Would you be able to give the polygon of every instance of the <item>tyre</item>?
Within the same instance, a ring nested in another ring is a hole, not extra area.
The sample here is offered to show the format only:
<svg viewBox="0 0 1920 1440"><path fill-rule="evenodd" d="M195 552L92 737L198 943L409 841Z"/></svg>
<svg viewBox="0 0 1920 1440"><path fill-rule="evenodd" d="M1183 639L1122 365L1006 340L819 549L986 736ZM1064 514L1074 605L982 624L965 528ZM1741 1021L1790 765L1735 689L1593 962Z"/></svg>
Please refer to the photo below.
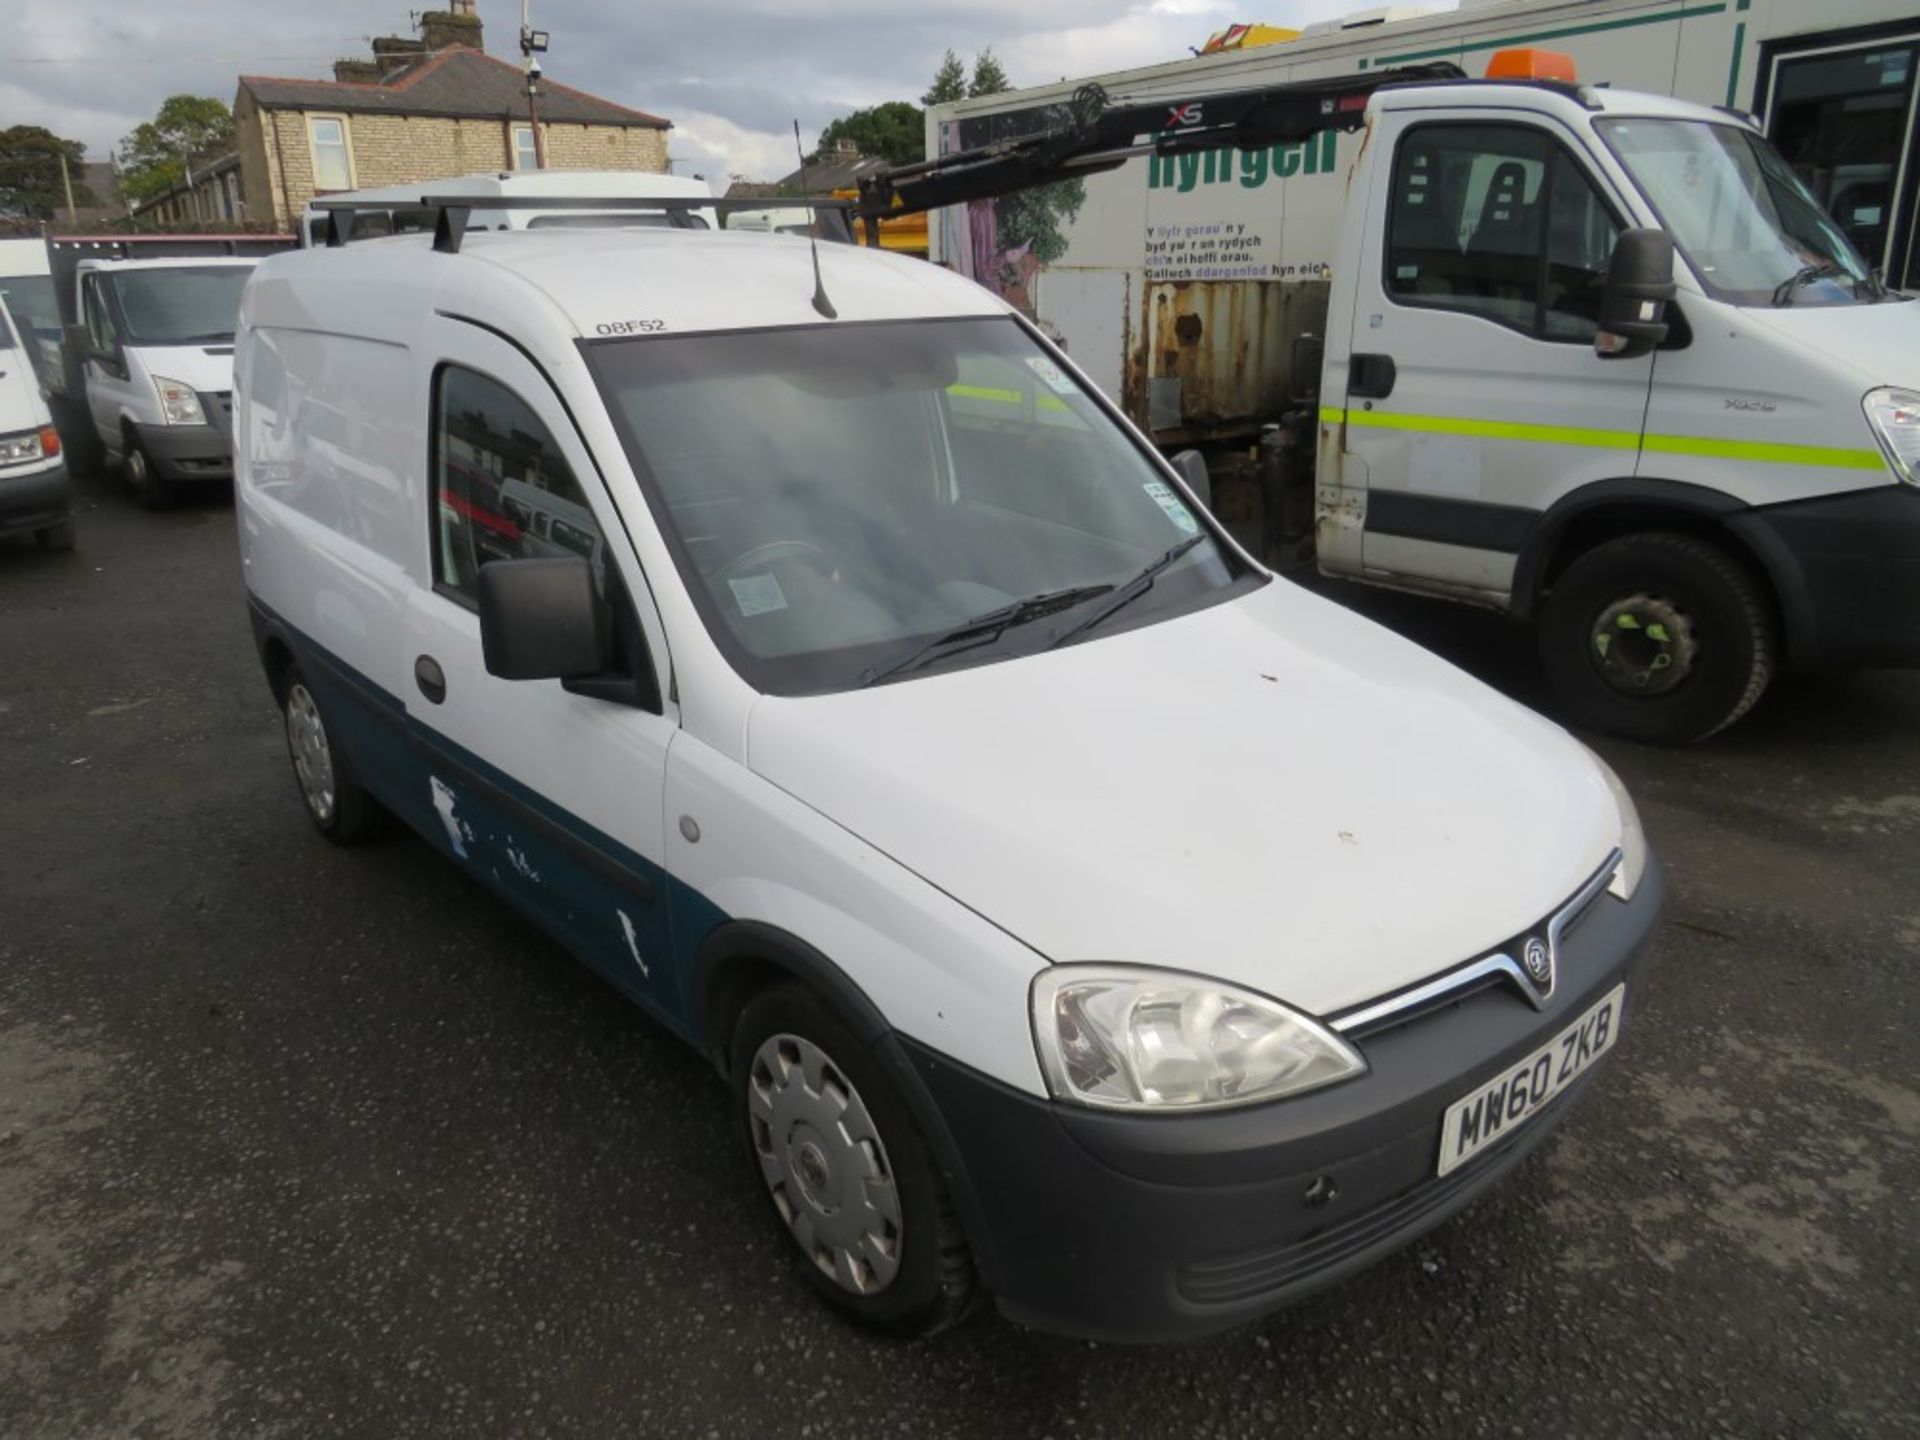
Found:
<svg viewBox="0 0 1920 1440"><path fill-rule="evenodd" d="M144 506L150 509L166 508L175 498L173 486L155 472L150 458L138 438L130 430L126 436L122 462L124 476Z"/></svg>
<svg viewBox="0 0 1920 1440"><path fill-rule="evenodd" d="M868 1050L810 989L788 984L753 998L739 1017L730 1051L735 1100L751 1161L777 1228L808 1281L835 1307L868 1327L905 1337L931 1335L965 1317L978 1289L963 1236L927 1146L905 1105Z"/></svg>
<svg viewBox="0 0 1920 1440"><path fill-rule="evenodd" d="M384 823L384 812L375 800L357 785L345 755L335 744L319 705L298 666L289 668L283 684L282 708L290 760L309 815L322 834L338 844L353 844L377 834Z"/></svg>
<svg viewBox="0 0 1920 1440"><path fill-rule="evenodd" d="M1700 741L1735 723L1755 705L1767 688L1776 664L1777 639L1767 591L1746 565L1712 542L1678 533L1640 533L1609 541L1580 556L1557 580L1541 612L1539 635L1543 667L1560 705L1575 724L1647 743L1677 745Z"/></svg>
<svg viewBox="0 0 1920 1440"><path fill-rule="evenodd" d="M75 548L76 539L75 522L71 518L34 531L34 539L38 548L44 551L70 551Z"/></svg>

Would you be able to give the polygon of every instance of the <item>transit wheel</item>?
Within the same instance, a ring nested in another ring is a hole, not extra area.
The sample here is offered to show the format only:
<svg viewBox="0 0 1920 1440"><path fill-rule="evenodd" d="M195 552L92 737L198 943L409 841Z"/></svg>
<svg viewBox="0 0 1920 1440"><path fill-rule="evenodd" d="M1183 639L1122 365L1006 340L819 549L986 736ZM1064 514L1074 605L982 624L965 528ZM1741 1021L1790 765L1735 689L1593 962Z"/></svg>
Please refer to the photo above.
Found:
<svg viewBox="0 0 1920 1440"><path fill-rule="evenodd" d="M904 1102L864 1046L812 991L793 983L765 992L747 1004L736 1025L731 1051L731 1074L750 1161L759 1174L774 1222L813 1288L834 1306L869 1327L900 1335L927 1335L948 1327L967 1314L976 1288L968 1250L936 1168Z"/></svg>
<svg viewBox="0 0 1920 1440"><path fill-rule="evenodd" d="M1775 628L1765 588L1749 569L1721 547L1691 535L1643 532L1604 543L1576 559L1555 584L1541 612L1539 634L1543 666L1560 704L1575 724L1648 743L1675 745L1698 742L1734 724L1758 702L1773 677L1777 655Z"/></svg>
<svg viewBox="0 0 1920 1440"><path fill-rule="evenodd" d="M175 495L173 485L157 474L143 445L132 432L128 431L125 438L125 449L123 453L123 472L127 481L145 507L151 509L165 508L173 502Z"/></svg>

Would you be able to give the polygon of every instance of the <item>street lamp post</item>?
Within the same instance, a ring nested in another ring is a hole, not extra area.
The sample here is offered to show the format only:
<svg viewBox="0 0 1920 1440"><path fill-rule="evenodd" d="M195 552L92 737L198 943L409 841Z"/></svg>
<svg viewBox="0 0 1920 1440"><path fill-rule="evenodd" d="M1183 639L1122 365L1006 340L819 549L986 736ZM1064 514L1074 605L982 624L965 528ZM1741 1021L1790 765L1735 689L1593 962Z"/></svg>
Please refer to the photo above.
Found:
<svg viewBox="0 0 1920 1440"><path fill-rule="evenodd" d="M523 22L520 34L521 47L525 64L529 121L533 139L536 170L547 168L544 139L538 118L536 98L541 69L537 56L547 51L549 42L548 31L533 29L530 22L530 0L523 0Z"/></svg>

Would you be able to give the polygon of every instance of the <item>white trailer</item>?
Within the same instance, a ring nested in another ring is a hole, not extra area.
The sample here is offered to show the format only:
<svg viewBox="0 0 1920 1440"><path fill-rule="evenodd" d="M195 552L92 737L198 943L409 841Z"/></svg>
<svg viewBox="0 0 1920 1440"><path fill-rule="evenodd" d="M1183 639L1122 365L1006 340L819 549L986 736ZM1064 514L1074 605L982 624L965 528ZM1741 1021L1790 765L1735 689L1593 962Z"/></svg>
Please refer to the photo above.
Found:
<svg viewBox="0 0 1920 1440"><path fill-rule="evenodd" d="M1094 82L1116 100L1179 100L1434 61L1450 61L1479 76L1497 51L1530 45L1571 54L1583 83L1669 96L1750 112L1871 263L1902 289L1920 289L1920 225L1916 225L1916 75L1920 73L1920 6L1913 0L1463 0L1459 10L1427 14L1412 6L1383 7L1311 28L1298 41L957 102L928 112L929 154L944 154L1034 130ZM1317 376L1317 349L1298 338L1324 335L1328 289L1360 135L1326 133L1304 144L1134 160L1116 172L1088 177L1076 211L1058 209L1036 244L1030 200L995 226L991 200L942 211L932 228L931 258L985 283L1028 311L1133 418L1170 445L1248 433L1308 397Z"/></svg>

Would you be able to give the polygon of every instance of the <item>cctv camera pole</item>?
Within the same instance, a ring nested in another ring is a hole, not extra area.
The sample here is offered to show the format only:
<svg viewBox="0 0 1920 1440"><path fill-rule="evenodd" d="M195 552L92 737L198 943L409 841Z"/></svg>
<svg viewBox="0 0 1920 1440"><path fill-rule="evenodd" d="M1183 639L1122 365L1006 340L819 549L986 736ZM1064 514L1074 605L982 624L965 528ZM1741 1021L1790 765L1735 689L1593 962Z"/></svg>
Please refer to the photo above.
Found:
<svg viewBox="0 0 1920 1440"><path fill-rule="evenodd" d="M525 63L529 117L534 146L536 169L544 170L547 166L544 139L538 118L536 99L540 70L535 54L548 48L546 32L535 32L530 25L530 0L523 0L523 22L521 32L521 47Z"/></svg>

